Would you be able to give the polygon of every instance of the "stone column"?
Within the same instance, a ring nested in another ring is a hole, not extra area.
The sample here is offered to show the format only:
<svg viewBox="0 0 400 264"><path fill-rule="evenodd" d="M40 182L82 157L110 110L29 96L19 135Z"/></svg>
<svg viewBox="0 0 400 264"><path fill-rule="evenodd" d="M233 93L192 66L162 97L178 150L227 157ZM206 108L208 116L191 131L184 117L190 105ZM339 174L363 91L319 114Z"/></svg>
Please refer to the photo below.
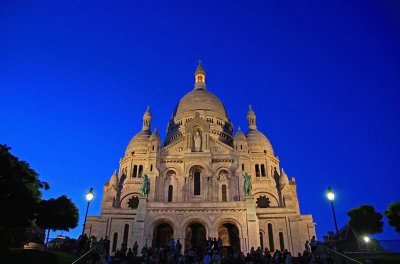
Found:
<svg viewBox="0 0 400 264"><path fill-rule="evenodd" d="M141 251L141 250L145 244L146 243L145 234L145 219L147 203L147 198L143 196L139 197L139 203L136 216L134 220L133 230L134 230L132 237L133 244L136 240L139 246L138 251L139 256ZM150 242L148 241L147 241L148 244Z"/></svg>
<svg viewBox="0 0 400 264"><path fill-rule="evenodd" d="M248 232L248 250L250 250L252 246L256 249L260 246L259 235L259 222L258 218L256 214L256 210L254 198L251 196L246 196L245 198L246 210L247 226Z"/></svg>

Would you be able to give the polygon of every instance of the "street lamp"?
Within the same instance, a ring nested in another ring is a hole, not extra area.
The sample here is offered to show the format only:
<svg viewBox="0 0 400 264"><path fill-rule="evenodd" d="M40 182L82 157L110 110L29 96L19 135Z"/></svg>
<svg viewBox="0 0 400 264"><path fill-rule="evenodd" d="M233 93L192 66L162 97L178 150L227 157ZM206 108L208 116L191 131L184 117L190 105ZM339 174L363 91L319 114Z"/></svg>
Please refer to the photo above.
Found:
<svg viewBox="0 0 400 264"><path fill-rule="evenodd" d="M334 209L334 204L333 204L335 197L335 193L334 195L333 191L331 187L328 187L327 196L328 200L331 202L331 206L334 220L336 230L336 234L337 238L339 233L337 224L336 217Z"/></svg>
<svg viewBox="0 0 400 264"><path fill-rule="evenodd" d="M82 234L83 235L84 233L86 222L89 206L91 201L94 197L93 187L92 189L91 187L89 191L86 195L86 199L88 202L86 210L86 214L85 215L83 227Z"/></svg>

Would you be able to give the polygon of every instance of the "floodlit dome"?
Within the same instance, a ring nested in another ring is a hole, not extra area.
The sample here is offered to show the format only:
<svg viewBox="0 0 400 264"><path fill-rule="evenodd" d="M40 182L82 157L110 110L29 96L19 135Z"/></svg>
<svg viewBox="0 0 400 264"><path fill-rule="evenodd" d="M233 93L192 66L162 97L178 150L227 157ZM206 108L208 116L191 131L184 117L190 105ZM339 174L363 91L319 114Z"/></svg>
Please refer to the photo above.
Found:
<svg viewBox="0 0 400 264"><path fill-rule="evenodd" d="M240 127L238 127L238 130L235 136L235 141L245 141L247 140L245 135L242 131Z"/></svg>
<svg viewBox="0 0 400 264"><path fill-rule="evenodd" d="M151 132L149 131L141 131L133 137L130 141L127 147L125 152L125 156L128 156L137 153L145 153L147 149L147 144L151 135Z"/></svg>
<svg viewBox="0 0 400 264"><path fill-rule="evenodd" d="M227 117L226 111L224 106L217 96L207 90L201 89L197 89L190 92L183 97L178 104L174 113L174 116L187 112L202 110L208 111L216 113L222 117Z"/></svg>
<svg viewBox="0 0 400 264"><path fill-rule="evenodd" d="M158 132L157 127L151 135L149 139L149 141L155 141L153 140L160 141L161 143L161 138L159 133Z"/></svg>
<svg viewBox="0 0 400 264"><path fill-rule="evenodd" d="M265 152L273 154L273 149L271 143L263 133L257 130L252 130L252 129L248 131L247 130L246 135L248 146L250 152Z"/></svg>

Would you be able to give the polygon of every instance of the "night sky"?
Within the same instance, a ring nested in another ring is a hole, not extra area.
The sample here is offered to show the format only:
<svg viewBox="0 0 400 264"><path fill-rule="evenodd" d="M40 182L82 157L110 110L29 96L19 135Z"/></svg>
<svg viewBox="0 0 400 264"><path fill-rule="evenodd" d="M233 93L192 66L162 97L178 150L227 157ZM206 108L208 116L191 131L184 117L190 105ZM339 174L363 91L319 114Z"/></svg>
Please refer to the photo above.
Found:
<svg viewBox="0 0 400 264"><path fill-rule="evenodd" d="M79 226L65 235L77 238L81 232L86 205L85 193L93 186L96 196L89 209L89 215L99 215L103 187L119 164L129 141L141 128L143 114L149 104L153 115L152 129L157 127L164 139L167 124L178 101L194 87L194 73L198 60L202 59L207 75L207 88L219 97L224 104L235 129L247 130L247 104L252 104L257 117L257 127L269 138L285 172L296 180L302 214L313 214L319 239L334 227L330 204L325 197L326 188L331 185L336 193L335 206L339 227L348 222L347 211L362 204L371 204L382 214L389 204L400 199L399 183L400 159L400 2L395 0L345 1L151 1L86 0L72 1L0 1L0 142L12 147L12 153L30 164L52 188L42 193L45 199L65 194L75 202L81 212ZM384 233L373 236L382 239L400 239L399 235L385 222Z"/></svg>

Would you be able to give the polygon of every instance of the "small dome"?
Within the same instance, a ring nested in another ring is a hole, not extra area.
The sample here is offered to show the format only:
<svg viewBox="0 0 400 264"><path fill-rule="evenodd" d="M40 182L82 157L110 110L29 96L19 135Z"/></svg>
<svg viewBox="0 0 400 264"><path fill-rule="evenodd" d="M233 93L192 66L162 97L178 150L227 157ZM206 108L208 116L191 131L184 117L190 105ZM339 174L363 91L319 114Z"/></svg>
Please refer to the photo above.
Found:
<svg viewBox="0 0 400 264"><path fill-rule="evenodd" d="M151 135L151 132L148 130L142 131L144 130L142 130L131 139L127 147L125 152L125 156L129 156L135 153L146 153L147 149L147 144Z"/></svg>
<svg viewBox="0 0 400 264"><path fill-rule="evenodd" d="M273 154L273 149L271 143L263 133L255 129L250 129L250 130L246 132L246 136L248 144L249 150L251 152L265 152Z"/></svg>
<svg viewBox="0 0 400 264"><path fill-rule="evenodd" d="M118 176L116 172L116 169L110 179L109 184L109 186L112 186L117 187L118 185Z"/></svg>
<svg viewBox="0 0 400 264"><path fill-rule="evenodd" d="M161 138L159 133L158 132L156 127L153 133L152 133L149 139L149 141L155 141L153 140L160 141L161 143Z"/></svg>
<svg viewBox="0 0 400 264"><path fill-rule="evenodd" d="M245 135L240 128L239 126L238 129L238 130L235 136L235 139L233 140L237 141L241 140L246 141L246 137Z"/></svg>

